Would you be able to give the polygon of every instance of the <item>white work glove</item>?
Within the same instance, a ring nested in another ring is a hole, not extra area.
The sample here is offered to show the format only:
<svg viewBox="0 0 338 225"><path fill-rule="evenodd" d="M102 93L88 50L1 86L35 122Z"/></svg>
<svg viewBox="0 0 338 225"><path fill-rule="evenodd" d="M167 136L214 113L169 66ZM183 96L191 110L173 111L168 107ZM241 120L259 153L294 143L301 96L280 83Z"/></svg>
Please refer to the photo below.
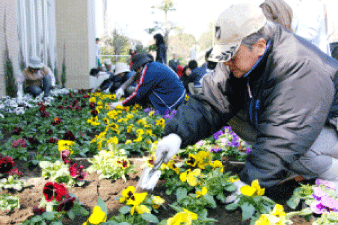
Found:
<svg viewBox="0 0 338 225"><path fill-rule="evenodd" d="M241 187L246 186L247 184L239 180L233 183L236 187L236 189L231 195L227 196L225 200L224 199L224 203L229 204L229 203L233 203L237 204L239 200L238 196L241 194Z"/></svg>
<svg viewBox="0 0 338 225"><path fill-rule="evenodd" d="M116 94L117 99L120 99L123 95L124 97L124 92L122 88L120 88L116 91L115 95Z"/></svg>
<svg viewBox="0 0 338 225"><path fill-rule="evenodd" d="M116 109L117 106L120 105L118 106L123 106L122 101L118 101L118 102L109 103L110 110Z"/></svg>
<svg viewBox="0 0 338 225"><path fill-rule="evenodd" d="M159 141L157 145L156 155L156 159L154 163L154 165L157 165L163 157L165 157L163 160L164 163L168 163L169 160L179 151L182 141L182 140L177 134L173 133L170 134L162 138L163 139Z"/></svg>

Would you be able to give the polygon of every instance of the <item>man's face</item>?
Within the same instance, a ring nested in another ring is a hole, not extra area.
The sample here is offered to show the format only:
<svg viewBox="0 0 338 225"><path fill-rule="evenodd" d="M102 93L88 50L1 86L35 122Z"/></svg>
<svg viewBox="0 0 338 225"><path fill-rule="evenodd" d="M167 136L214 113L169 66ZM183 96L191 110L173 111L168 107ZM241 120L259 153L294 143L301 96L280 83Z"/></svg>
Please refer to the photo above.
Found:
<svg viewBox="0 0 338 225"><path fill-rule="evenodd" d="M34 68L30 68L29 66L29 70L31 73L35 73L39 71L41 69Z"/></svg>
<svg viewBox="0 0 338 225"><path fill-rule="evenodd" d="M256 62L258 61L259 57L263 55L266 49L266 43L264 39L260 38L252 47L252 49L251 49L247 46L241 44L238 50L235 54L232 59L226 62L224 62L225 65L229 67L230 71L233 73L236 78L240 78L248 72L249 72Z"/></svg>

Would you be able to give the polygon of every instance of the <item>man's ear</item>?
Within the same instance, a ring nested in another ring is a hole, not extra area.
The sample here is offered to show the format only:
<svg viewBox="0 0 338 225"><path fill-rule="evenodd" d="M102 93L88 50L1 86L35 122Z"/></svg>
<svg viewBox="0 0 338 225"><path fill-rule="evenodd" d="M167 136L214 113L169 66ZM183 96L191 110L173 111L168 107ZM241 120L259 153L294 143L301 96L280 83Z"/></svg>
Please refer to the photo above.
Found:
<svg viewBox="0 0 338 225"><path fill-rule="evenodd" d="M259 38L256 43L257 44L255 44L257 48L258 54L260 56L264 55L267 45L266 41L262 38Z"/></svg>

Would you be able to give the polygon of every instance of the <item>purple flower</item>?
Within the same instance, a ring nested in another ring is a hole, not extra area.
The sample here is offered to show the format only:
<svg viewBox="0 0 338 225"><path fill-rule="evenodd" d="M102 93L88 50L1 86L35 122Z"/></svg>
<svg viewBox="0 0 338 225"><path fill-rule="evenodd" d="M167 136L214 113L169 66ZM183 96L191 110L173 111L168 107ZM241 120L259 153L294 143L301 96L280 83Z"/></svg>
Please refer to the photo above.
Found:
<svg viewBox="0 0 338 225"><path fill-rule="evenodd" d="M317 201L317 200L312 203L311 203L310 207L313 212L317 214L328 214L331 212L337 212L338 210L338 202L333 198L327 196L323 196L320 201Z"/></svg>
<svg viewBox="0 0 338 225"><path fill-rule="evenodd" d="M231 127L229 126L224 126L223 129L225 132L231 132Z"/></svg>
<svg viewBox="0 0 338 225"><path fill-rule="evenodd" d="M233 138L233 140L237 140L235 141L239 140L239 137L235 132L231 131L230 133Z"/></svg>
<svg viewBox="0 0 338 225"><path fill-rule="evenodd" d="M248 147L246 150L246 154L249 154L252 150L252 149Z"/></svg>
<svg viewBox="0 0 338 225"><path fill-rule="evenodd" d="M213 148L209 150L211 151L209 152L212 152L217 153L222 151L222 149L220 148Z"/></svg>
<svg viewBox="0 0 338 225"><path fill-rule="evenodd" d="M326 196L325 196L321 199L321 203L326 207L330 209L330 211L332 211L337 212L338 210L338 203L334 198Z"/></svg>
<svg viewBox="0 0 338 225"><path fill-rule="evenodd" d="M331 189L336 189L336 185L332 182L325 180L320 179L316 179L315 184L319 186L319 185L323 185Z"/></svg>
<svg viewBox="0 0 338 225"><path fill-rule="evenodd" d="M315 199L315 200L320 201L322 197L328 196L327 195L321 188L317 187L313 187L313 194L312 194Z"/></svg>
<svg viewBox="0 0 338 225"><path fill-rule="evenodd" d="M228 142L228 146L233 147L239 147L240 143L239 141L235 140L231 141L233 142Z"/></svg>
<svg viewBox="0 0 338 225"><path fill-rule="evenodd" d="M199 146L203 146L204 143L202 139L200 142L199 140L196 144Z"/></svg>
<svg viewBox="0 0 338 225"><path fill-rule="evenodd" d="M219 136L223 135L223 134L222 130L219 131L213 134L214 139L217 140L219 139Z"/></svg>
<svg viewBox="0 0 338 225"><path fill-rule="evenodd" d="M146 108L142 111L145 113L148 113L152 110L150 108Z"/></svg>

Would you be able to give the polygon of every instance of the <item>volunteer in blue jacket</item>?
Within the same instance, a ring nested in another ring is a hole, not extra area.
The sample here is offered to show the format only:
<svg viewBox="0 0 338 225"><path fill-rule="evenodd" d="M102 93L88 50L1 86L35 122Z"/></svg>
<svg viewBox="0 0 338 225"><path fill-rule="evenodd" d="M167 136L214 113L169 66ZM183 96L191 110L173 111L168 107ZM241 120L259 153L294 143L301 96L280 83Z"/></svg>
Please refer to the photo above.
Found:
<svg viewBox="0 0 338 225"><path fill-rule="evenodd" d="M116 95L119 100L124 94L124 90L130 86L136 79L136 89L129 97L122 101L110 103L110 108L113 109L118 105L122 106L127 106L142 102L146 98L162 115L172 111L184 102L186 92L184 87L177 74L164 64L157 62L153 62L152 59L145 54L141 53L135 55L132 60L133 64L131 69L137 72L116 91Z"/></svg>

